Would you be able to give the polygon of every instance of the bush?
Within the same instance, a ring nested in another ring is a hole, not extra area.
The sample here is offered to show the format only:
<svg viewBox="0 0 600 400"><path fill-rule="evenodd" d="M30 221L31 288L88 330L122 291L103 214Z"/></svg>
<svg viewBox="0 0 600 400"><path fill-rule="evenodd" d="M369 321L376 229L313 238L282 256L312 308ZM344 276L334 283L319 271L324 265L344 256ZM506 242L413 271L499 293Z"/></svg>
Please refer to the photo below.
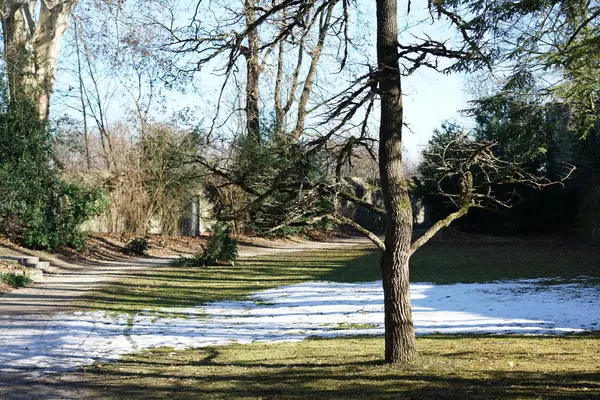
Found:
<svg viewBox="0 0 600 400"><path fill-rule="evenodd" d="M0 86L0 231L21 241L27 247L52 250L65 245L80 250L86 237L79 227L85 221L104 210L107 204L106 196L101 189L83 184L65 181L59 178L54 166L52 146L52 135L45 122L40 121L32 104L7 101L6 94Z"/></svg>
<svg viewBox="0 0 600 400"><path fill-rule="evenodd" d="M203 253L198 253L191 257L178 260L175 263L179 265L191 267L200 267L202 268L222 262L227 262L234 266L238 255L237 245L237 241L230 236L230 229L224 223L217 223L213 229L212 234L207 246L204 249Z"/></svg>
<svg viewBox="0 0 600 400"><path fill-rule="evenodd" d="M131 240L127 245L125 249L125 253L130 253L138 255L144 255L146 251L150 248L149 243L147 239L143 237L139 237Z"/></svg>
<svg viewBox="0 0 600 400"><path fill-rule="evenodd" d="M56 179L47 189L45 193L40 193L40 198L37 202L38 207L33 207L24 215L22 243L28 247L52 250L62 246L68 246L80 250L84 245L87 235L80 228L81 224L104 210L107 205L106 195L102 189L78 183L63 181Z"/></svg>
<svg viewBox="0 0 600 400"><path fill-rule="evenodd" d="M15 288L28 286L34 281L28 276L23 274L7 273L0 273L0 281L1 281Z"/></svg>

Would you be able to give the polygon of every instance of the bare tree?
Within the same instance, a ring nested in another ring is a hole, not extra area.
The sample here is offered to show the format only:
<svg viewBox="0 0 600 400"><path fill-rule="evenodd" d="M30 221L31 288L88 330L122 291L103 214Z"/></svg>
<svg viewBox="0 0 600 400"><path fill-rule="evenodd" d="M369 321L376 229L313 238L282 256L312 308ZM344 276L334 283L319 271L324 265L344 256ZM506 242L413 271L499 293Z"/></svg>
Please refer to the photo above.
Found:
<svg viewBox="0 0 600 400"><path fill-rule="evenodd" d="M246 58L246 109L247 131L248 135L258 141L260 140L259 92L259 79L261 71L261 67L259 57L259 43L258 30L256 23L255 0L244 0L244 12L247 29L247 45L241 47L241 54Z"/></svg>
<svg viewBox="0 0 600 400"><path fill-rule="evenodd" d="M79 97L83 122L84 147L86 164L87 170L90 171L92 163L90 151L89 147L90 143L90 136L88 128L88 123L87 108L84 88L85 86L83 76L82 52L79 32L77 28L77 22L74 20L73 27L73 36L75 45L77 65L77 72L79 88Z"/></svg>
<svg viewBox="0 0 600 400"><path fill-rule="evenodd" d="M447 48L444 42L424 40L416 45L401 46L398 42L397 7L395 0L382 0L377 2L377 66L356 79L346 88L326 101L330 106L324 121L320 124L322 135L304 145L305 155L294 150L287 155L288 163L265 180L258 182L248 180L246 171L227 171L227 165L219 164L200 156L195 160L229 183L237 185L251 195L250 207L266 207L267 211L260 213L274 229L297 224L311 224L326 218L349 224L366 235L384 251L381 262L386 320L386 361L393 363L403 363L412 359L416 353L409 292L409 261L411 254L412 214L407 182L404 177L402 155L402 139L403 117L400 58L404 59L411 66L405 69L410 73L421 65L436 68L435 58L442 56L460 58L467 54L466 45L456 50ZM243 38L250 39L260 24L278 22L277 35L263 44L264 49L279 41L279 57L275 99L278 131L283 131L282 119L295 99L305 37L300 33L298 62L292 73L292 90L286 105L280 100L284 42L296 30L304 33L315 24L318 32L317 43L311 54L311 61L298 104L297 120L291 134L297 141L303 133L308 113L306 107L319 59L335 8L339 7L341 15L336 19L344 44L348 45L347 30L349 1L300 2L288 0L273 4L271 8L261 8L259 15L253 14L244 31L222 45L219 50L228 49L230 66ZM363 147L372 152L373 139L367 134L368 122L377 100L381 106L378 158L385 210L377 207L348 192L341 175L343 165L351 160L354 149ZM338 197L366 207L386 218L387 228L385 243L380 241L377 236L340 214L334 206L321 207L320 197L332 196L332 206ZM303 165L309 165L312 157L332 144L338 155L333 157L335 174L334 179L315 180L309 177ZM266 158L274 148L258 155L255 159ZM345 53L340 62L341 69L345 68L346 58ZM460 19L453 14L448 13L460 23ZM339 140L346 134L350 134L346 140Z"/></svg>

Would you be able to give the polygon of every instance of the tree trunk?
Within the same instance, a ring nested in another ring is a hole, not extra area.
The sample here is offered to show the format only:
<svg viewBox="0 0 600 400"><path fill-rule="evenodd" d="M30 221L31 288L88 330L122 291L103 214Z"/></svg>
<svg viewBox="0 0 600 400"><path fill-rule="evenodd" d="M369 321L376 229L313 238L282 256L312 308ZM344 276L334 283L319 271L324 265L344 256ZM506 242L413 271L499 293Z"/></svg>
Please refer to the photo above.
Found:
<svg viewBox="0 0 600 400"><path fill-rule="evenodd" d="M77 73L79 84L79 91L83 121L84 149L87 170L91 171L91 157L89 147L89 136L87 120L87 106L85 100L85 93L84 95L85 88L83 78L83 72L81 60L80 37L79 35L77 21L74 21L73 25L75 46L76 46L77 66Z"/></svg>
<svg viewBox="0 0 600 400"><path fill-rule="evenodd" d="M317 68L327 34L330 24L335 3L333 3L320 15L319 28L319 34L317 42L311 53L311 61L309 69L305 79L304 85L301 96L298 103L297 120L296 125L292 133L292 135L297 142L304 135L305 121L308 114L307 107L308 101L311 93L314 80L316 76Z"/></svg>
<svg viewBox="0 0 600 400"><path fill-rule="evenodd" d="M259 78L261 70L258 54L259 50L259 41L257 29L254 25L256 21L255 3L254 0L245 0L245 14L247 30L248 46L244 50L244 55L246 60L247 70L246 97L246 114L247 134L259 143L260 140L259 103Z"/></svg>
<svg viewBox="0 0 600 400"><path fill-rule="evenodd" d="M284 124L284 119L285 115L282 103L282 99L281 95L283 82L284 65L285 47L285 41L282 40L278 45L278 60L274 94L275 116L274 132L276 136L281 137L283 136Z"/></svg>
<svg viewBox="0 0 600 400"><path fill-rule="evenodd" d="M14 5L11 2L3 1L2 6L3 10L2 21L4 48L8 81L11 99L15 100L21 95L31 91L30 88L25 88L35 75L35 66L33 58L33 37L32 32L28 23L27 17L33 15L34 11L32 2L20 5Z"/></svg>
<svg viewBox="0 0 600 400"><path fill-rule="evenodd" d="M381 184L386 212L386 227L385 248L381 260L384 296L385 328L385 360L390 363L405 363L415 358L416 354L415 334L413 325L409 286L409 260L411 252L412 220L412 213L407 184L403 175L402 150L402 134L403 110L398 58L397 37L397 0L377 0L377 37L378 83L381 100L379 163Z"/></svg>
<svg viewBox="0 0 600 400"><path fill-rule="evenodd" d="M60 44L63 35L68 26L68 18L77 0L41 0L39 10L36 14L36 1L14 1L0 0L1 16L3 32L4 48L10 92L12 100L21 99L34 101L40 118L48 119L50 100L55 79L56 67Z"/></svg>

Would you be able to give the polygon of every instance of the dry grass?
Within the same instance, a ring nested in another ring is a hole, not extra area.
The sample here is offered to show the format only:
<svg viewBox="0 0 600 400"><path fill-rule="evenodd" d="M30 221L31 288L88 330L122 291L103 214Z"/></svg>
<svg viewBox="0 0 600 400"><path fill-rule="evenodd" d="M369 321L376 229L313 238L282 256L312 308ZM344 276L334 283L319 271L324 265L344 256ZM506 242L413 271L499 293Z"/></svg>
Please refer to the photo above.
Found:
<svg viewBox="0 0 600 400"><path fill-rule="evenodd" d="M1 260L0 258L0 272L7 272L22 271L26 268L19 264L15 261L11 261Z"/></svg>
<svg viewBox="0 0 600 400"><path fill-rule="evenodd" d="M6 293L10 292L15 289L11 286L1 281L0 282L0 293Z"/></svg>

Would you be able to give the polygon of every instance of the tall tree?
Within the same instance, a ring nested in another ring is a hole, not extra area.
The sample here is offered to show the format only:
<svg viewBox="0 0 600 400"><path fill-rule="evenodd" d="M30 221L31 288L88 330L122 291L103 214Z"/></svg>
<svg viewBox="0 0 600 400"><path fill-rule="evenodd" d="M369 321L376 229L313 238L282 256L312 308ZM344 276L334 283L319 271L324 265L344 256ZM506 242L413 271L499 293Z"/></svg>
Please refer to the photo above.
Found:
<svg viewBox="0 0 600 400"><path fill-rule="evenodd" d="M413 359L416 353L409 289L409 261L412 253L439 230L466 212L467 207L435 225L423 239L412 243L412 213L407 183L404 177L402 154L403 115L401 73L410 73L420 66L437 68L436 58L444 57L477 62L483 57L470 42L469 34L464 31L464 39L455 50L448 48L445 42L425 39L416 44L399 45L397 0L379 0L376 4L377 38L376 49L378 65L352 81L349 86L325 101L331 107L320 126L332 126L315 139L294 151L306 152L306 156L298 156L299 168L290 165L295 161L288 157L287 166L278 171L269 181L254 185L245 179L246 174L219 168L215 163L200 157L196 159L216 174L248 192L253 200L250 206L267 207L271 216L281 216L281 220L271 219L275 228L302 223L310 223L327 218L349 224L366 235L383 250L381 265L384 292L386 345L385 358L389 363L405 363ZM314 3L284 0L268 8L261 8L260 15L255 15L255 22L250 25L226 47L234 54L243 38L250 38L258 25L282 16L278 24L280 29L275 37L263 44L264 48L288 38L294 30L308 29L318 20L318 36L300 101L298 118L291 135L298 140L306 124L306 94L310 93L316 67L333 13L337 6L341 10L336 30L344 45L348 46L349 1L326 0ZM381 183L384 196L385 211L343 190L342 166L352 158L352 152L361 146L370 149L367 131L368 119L378 99L381 105L379 140L379 163ZM352 126L357 126L359 135L335 146L340 153L334 157L336 176L333 181L322 175L317 180L304 178L290 183L290 169L303 170L303 165L332 141L340 142L344 132L352 131ZM375 235L331 208L337 197L366 207L386 218L387 228L385 244ZM452 24L459 26L465 22L456 15L440 7L439 14L448 17ZM276 95L276 108L279 120L285 109ZM274 203L275 193L283 194L286 204ZM292 73L292 87L296 88L299 66ZM340 71L346 67L346 48L340 61ZM352 121L359 114L365 115L358 124ZM330 201L324 202L316 201L321 197L329 197ZM301 56L304 35L299 44ZM281 77L281 60L277 76ZM400 60L408 64L401 67ZM282 130L280 120L277 130ZM291 92L291 101L296 100Z"/></svg>
<svg viewBox="0 0 600 400"><path fill-rule="evenodd" d="M259 42L258 29L256 25L256 21L255 0L245 0L244 5L244 12L247 29L247 45L241 47L241 52L246 60L246 118L247 134L256 141L260 141L260 136L259 93L259 80L261 72L261 67L259 57Z"/></svg>
<svg viewBox="0 0 600 400"><path fill-rule="evenodd" d="M312 223L327 218L350 225L366 235L383 250L381 261L385 312L385 358L387 362L401 364L409 362L416 356L415 339L409 292L409 263L411 255L440 230L467 213L470 207L479 206L490 194L491 180L530 180L535 184L535 177L524 176L518 168L510 168L491 153L494 143L479 143L468 140L455 140L451 143L459 157L450 159L440 158L442 176L458 180L458 193L450 195L460 208L434 224L422 237L412 242L412 214L407 182L403 175L402 142L403 124L402 77L422 67L448 72L480 68L489 65L493 50L487 43L487 26L481 26L477 10L468 14L458 2L428 2L424 5L431 16L431 21L442 20L458 31L458 40L435 39L426 34L402 41L398 31L398 0L377 0L376 5L377 36L376 41L377 65L352 80L346 87L334 94L327 93L323 101L329 108L315 127L318 133L313 140L292 145L296 157L283 156L284 166L278 169L269 168L269 179L262 179L256 184L247 180L244 171L229 171L226 162L219 163L200 156L195 159L229 185L236 185L251 196L250 206L266 209L274 228ZM256 21L250 28L275 19L280 30L276 36L263 44L263 49L289 37L290 32L308 27L307 15L320 17L319 27L327 26L330 17L328 11L337 7L343 17L331 19L339 22L338 28L334 30L343 42L349 43L347 26L350 2L346 0L331 0L313 1L283 0L256 10ZM358 148L372 149L372 140L367 134L369 119L378 102L380 107L379 146L379 166L385 209L380 208L348 192L341 174L344 165L350 162L353 152ZM340 214L336 208L338 200L351 201L386 218L386 235L384 243L374 234L350 219ZM314 174L309 178L307 166L315 160L333 159L335 175ZM485 184L474 186L474 171L484 171ZM251 31L247 29L228 43L239 44ZM340 71L347 67L345 52L339 61ZM280 116L283 103L275 96ZM292 170L299 174L299 178L290 180ZM490 173L501 165L503 173ZM214 55L214 46L206 49ZM332 156L330 146L335 148L336 154ZM440 67L441 58L448 61ZM410 16L410 0L406 11ZM291 77L298 76L295 70Z"/></svg>
<svg viewBox="0 0 600 400"><path fill-rule="evenodd" d="M407 183L404 177L402 158L402 138L403 116L402 90L398 57L398 47L397 4L396 0L378 0L377 5L377 43L378 81L381 102L379 140L379 164L381 183L386 212L386 225L385 248L381 260L384 297L385 329L385 359L391 363L402 363L412 360L416 353L415 335L410 301L409 278L409 261L411 252L412 226L412 212Z"/></svg>
<svg viewBox="0 0 600 400"><path fill-rule="evenodd" d="M468 0L452 0L446 2L454 4L464 4L470 12L479 13L483 8L487 11L480 14L479 25L487 32L491 42L495 43L499 56L496 61L504 68L509 67L519 75L526 67L543 78L538 83L546 81L546 85L540 85L538 90L555 101L565 102L571 110L571 123L575 125L580 136L584 138L594 131L594 126L599 114L597 106L600 96L600 55L598 48L600 41L600 5L597 1L583 0L530 0L508 1Z"/></svg>
<svg viewBox="0 0 600 400"><path fill-rule="evenodd" d="M78 0L10 0L1 0L0 5L0 19L2 23L5 56L9 86L12 99L26 99L35 103L38 114L41 119L48 119L50 101L55 79L57 58L59 54L61 39L68 26L68 18Z"/></svg>

